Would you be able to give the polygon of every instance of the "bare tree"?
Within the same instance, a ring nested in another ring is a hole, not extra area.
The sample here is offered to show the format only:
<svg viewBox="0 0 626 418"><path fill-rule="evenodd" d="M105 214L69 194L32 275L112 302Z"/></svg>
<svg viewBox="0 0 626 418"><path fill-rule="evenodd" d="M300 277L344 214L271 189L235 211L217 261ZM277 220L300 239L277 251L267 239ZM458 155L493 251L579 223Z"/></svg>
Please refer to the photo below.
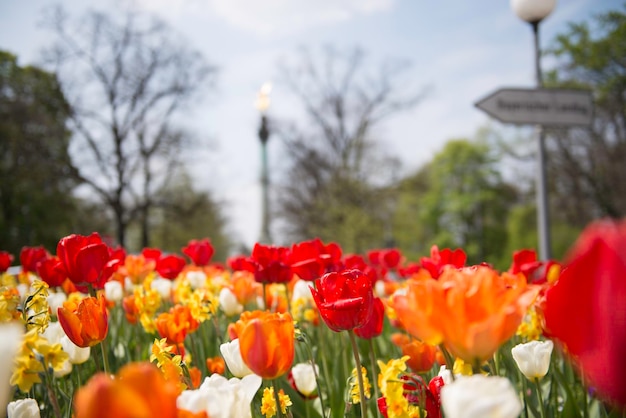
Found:
<svg viewBox="0 0 626 418"><path fill-rule="evenodd" d="M212 86L216 68L209 65L200 53L190 48L187 42L163 22L151 15L127 12L119 19L93 10L76 20L70 20L62 8L52 9L45 20L46 26L55 32L57 40L45 53L46 62L56 70L72 109L71 125L75 133L71 143L75 165L74 175L93 189L114 215L118 244L125 245L127 227L135 218L139 219L142 231L142 246L149 245L149 212L155 203L154 195L163 185L179 162L180 150L185 146L188 135L179 127L181 114L203 91Z"/></svg>
<svg viewBox="0 0 626 418"><path fill-rule="evenodd" d="M280 76L301 103L307 117L307 124L283 123L278 132L286 145L289 166L278 196L278 214L284 222L286 234L293 239L306 239L316 236L326 239L343 240L348 249L357 250L367 245L380 245L389 211L390 190L385 180L397 173L398 159L390 156L381 149L382 142L376 130L382 122L398 112L413 108L423 98L423 91L412 88L406 84L407 63L396 60L387 60L377 67L370 64L364 52L358 48L339 50L328 47L318 53L302 48L294 58L282 62L279 67Z"/></svg>

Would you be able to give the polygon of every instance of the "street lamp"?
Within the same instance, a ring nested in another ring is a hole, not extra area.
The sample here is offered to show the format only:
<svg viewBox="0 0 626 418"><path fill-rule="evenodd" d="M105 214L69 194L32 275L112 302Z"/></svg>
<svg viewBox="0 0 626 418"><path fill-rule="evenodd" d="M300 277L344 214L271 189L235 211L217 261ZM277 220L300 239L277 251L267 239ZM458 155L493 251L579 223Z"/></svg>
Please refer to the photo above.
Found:
<svg viewBox="0 0 626 418"><path fill-rule="evenodd" d="M271 243L269 206L269 177L268 170L267 143L270 133L266 113L270 103L269 95L271 91L272 87L270 83L264 83L258 93L255 106L261 115L261 123L258 133L261 144L261 175L262 197L262 221L260 242L267 244Z"/></svg>
<svg viewBox="0 0 626 418"><path fill-rule="evenodd" d="M546 174L546 158L545 133L541 125L537 125L537 132L538 141L537 148L538 155L537 186L537 212L539 243L539 256L541 260L546 260L551 258L551 251L550 226L547 195ZM511 7L518 17L527 22L531 25L534 37L535 71L537 88L542 89L543 83L540 61L539 23L551 13L555 6L557 0L511 0Z"/></svg>

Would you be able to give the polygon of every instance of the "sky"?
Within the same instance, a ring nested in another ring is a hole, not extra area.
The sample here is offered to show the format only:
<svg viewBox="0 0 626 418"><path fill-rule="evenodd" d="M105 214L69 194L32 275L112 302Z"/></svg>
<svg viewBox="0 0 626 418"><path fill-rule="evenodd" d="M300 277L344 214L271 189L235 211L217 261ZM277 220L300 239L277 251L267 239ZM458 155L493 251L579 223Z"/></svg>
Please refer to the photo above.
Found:
<svg viewBox="0 0 626 418"><path fill-rule="evenodd" d="M211 190L223 204L232 237L250 247L259 239L261 225L260 146L257 134L259 114L254 105L257 92L263 83L272 82L270 118L300 117L294 111L294 100L277 75L277 61L292 56L301 45L313 48L331 45L341 48L361 47L374 65L390 58L407 59L412 65L405 75L412 85L425 87L428 93L418 106L386 120L379 131L385 150L401 158L403 173L410 173L429 161L449 139L472 137L480 127L490 122L489 117L473 105L479 100L501 87L534 88L534 60L531 27L514 14L508 0L236 0L95 0L88 2L77 0L0 0L0 48L16 54L21 65L40 63L41 49L51 43L50 33L40 27L42 9L59 2L73 16L78 16L87 6L112 13L130 6L158 15L219 69L216 91L193 112L192 124L203 145L189 159L189 168L199 189ZM569 22L587 21L599 13L622 8L620 0L558 0L554 11L539 25L542 49L550 45L557 34L565 32ZM270 175L282 161L280 142L271 137L268 143ZM544 70L550 65L543 60Z"/></svg>

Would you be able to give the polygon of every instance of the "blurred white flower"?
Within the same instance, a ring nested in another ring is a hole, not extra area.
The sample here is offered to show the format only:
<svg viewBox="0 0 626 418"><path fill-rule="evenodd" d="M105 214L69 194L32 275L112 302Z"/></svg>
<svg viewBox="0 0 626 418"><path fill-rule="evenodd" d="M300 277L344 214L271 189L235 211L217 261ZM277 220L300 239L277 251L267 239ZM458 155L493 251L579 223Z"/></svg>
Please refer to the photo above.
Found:
<svg viewBox="0 0 626 418"><path fill-rule="evenodd" d="M235 376L240 378L249 375L253 373L243 361L240 351L240 346L238 338L220 345L220 351L230 372Z"/></svg>
<svg viewBox="0 0 626 418"><path fill-rule="evenodd" d="M85 362L89 359L90 355L90 347L81 348L76 345L65 335L59 340L63 349L69 356L69 360L71 364L81 364Z"/></svg>
<svg viewBox="0 0 626 418"><path fill-rule="evenodd" d="M438 374L438 376L442 378L445 385L447 385L453 382L452 373L449 369L447 369L446 365L441 365Z"/></svg>
<svg viewBox="0 0 626 418"><path fill-rule="evenodd" d="M57 317L57 312L59 307L63 306L63 304L67 299L67 295L63 291L59 292L50 292L47 298L47 302L53 317Z"/></svg>
<svg viewBox="0 0 626 418"><path fill-rule="evenodd" d="M293 366L291 372L297 390L304 395L308 396L314 393L317 388L316 378L315 377L319 370L318 366L310 363L300 363Z"/></svg>
<svg viewBox="0 0 626 418"><path fill-rule="evenodd" d="M228 316L239 314L242 312L244 307L238 301L236 296L230 288L226 287L221 289L219 296L219 302L220 306L224 313Z"/></svg>
<svg viewBox="0 0 626 418"><path fill-rule="evenodd" d="M495 376L474 375L460 377L449 384L444 385L441 390L441 402L446 418L482 418L486 417L499 418L517 418L522 410L522 405L516 392L508 378Z"/></svg>
<svg viewBox="0 0 626 418"><path fill-rule="evenodd" d="M112 302L116 303L120 302L123 298L124 294L123 286L118 280L112 280L105 283L104 287L106 300Z"/></svg>
<svg viewBox="0 0 626 418"><path fill-rule="evenodd" d="M170 280L158 277L152 281L151 285L151 289L156 290L164 301L170 301L171 297L172 281Z"/></svg>
<svg viewBox="0 0 626 418"><path fill-rule="evenodd" d="M41 335L51 344L56 344L60 342L61 338L66 335L64 330L59 322L50 322L45 330Z"/></svg>
<svg viewBox="0 0 626 418"><path fill-rule="evenodd" d="M189 282L191 287L193 290L205 287L206 282L207 278L206 274L201 271L194 270L186 272L186 277Z"/></svg>
<svg viewBox="0 0 626 418"><path fill-rule="evenodd" d="M54 370L54 375L57 379L58 378L65 376L71 373L73 368L72 364L69 359L68 359L63 362L62 368Z"/></svg>
<svg viewBox="0 0 626 418"><path fill-rule="evenodd" d="M9 383L11 375L13 371L13 364L14 360L22 341L24 330L23 326L19 323L15 322L9 323L0 323L0 411L5 411L7 407L7 403L10 398L11 388Z"/></svg>
<svg viewBox="0 0 626 418"><path fill-rule="evenodd" d="M250 405L262 382L262 377L253 374L245 376L241 379L233 378L229 380L218 374L214 374L206 378L200 387L196 390L186 390L181 393L177 400L177 407L195 413L204 411L212 418L228 418L235 417L247 418L251 417L251 410Z"/></svg>
<svg viewBox="0 0 626 418"><path fill-rule="evenodd" d="M40 410L36 400L31 398L26 398L10 402L7 407L7 418L40 418Z"/></svg>
<svg viewBox="0 0 626 418"><path fill-rule="evenodd" d="M547 374L550 364L550 360L553 349L553 342L549 340L544 341L533 341L523 344L519 344L511 349L512 355L519 369L528 379L533 381L542 378Z"/></svg>
<svg viewBox="0 0 626 418"><path fill-rule="evenodd" d="M297 280L293 288L292 295L292 301L295 301L299 299L303 299L307 301L311 301L313 303L314 300L310 288L311 282L303 280Z"/></svg>

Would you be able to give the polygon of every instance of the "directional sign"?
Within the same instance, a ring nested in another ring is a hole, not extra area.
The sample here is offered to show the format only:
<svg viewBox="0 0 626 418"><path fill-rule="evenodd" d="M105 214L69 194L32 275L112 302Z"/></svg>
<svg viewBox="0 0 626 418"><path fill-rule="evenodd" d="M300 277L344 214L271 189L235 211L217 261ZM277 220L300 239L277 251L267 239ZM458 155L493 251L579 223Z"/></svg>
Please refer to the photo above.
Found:
<svg viewBox="0 0 626 418"><path fill-rule="evenodd" d="M546 126L566 126L589 125L592 119L593 105L590 92L582 90L502 88L489 95L476 103L475 106L502 122L514 124L534 124Z"/></svg>

